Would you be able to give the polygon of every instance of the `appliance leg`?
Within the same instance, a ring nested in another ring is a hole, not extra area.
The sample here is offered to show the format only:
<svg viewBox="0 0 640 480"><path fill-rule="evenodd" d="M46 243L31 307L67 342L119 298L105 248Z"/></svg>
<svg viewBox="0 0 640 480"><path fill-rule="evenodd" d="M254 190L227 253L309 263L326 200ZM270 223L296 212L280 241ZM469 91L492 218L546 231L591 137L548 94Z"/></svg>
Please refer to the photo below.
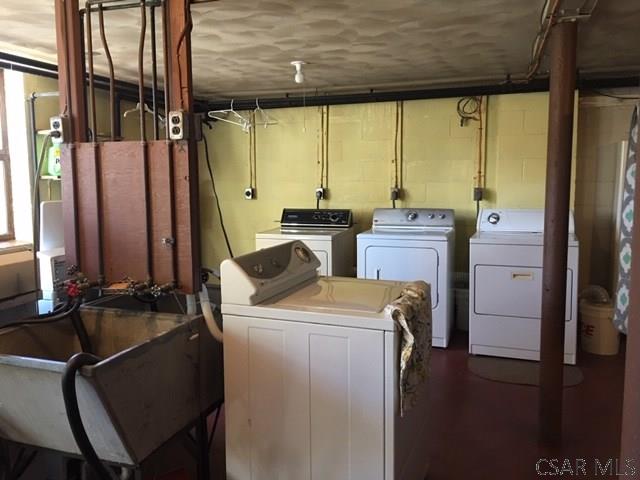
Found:
<svg viewBox="0 0 640 480"><path fill-rule="evenodd" d="M206 414L200 414L196 427L196 434L198 453L198 480L210 480L209 450L208 445L207 418Z"/></svg>

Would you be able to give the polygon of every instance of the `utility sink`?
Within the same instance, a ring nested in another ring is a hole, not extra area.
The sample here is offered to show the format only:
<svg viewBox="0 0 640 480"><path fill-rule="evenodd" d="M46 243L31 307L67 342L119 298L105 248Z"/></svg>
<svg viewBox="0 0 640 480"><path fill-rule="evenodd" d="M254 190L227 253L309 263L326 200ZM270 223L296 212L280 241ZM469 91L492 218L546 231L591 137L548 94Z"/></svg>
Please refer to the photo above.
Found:
<svg viewBox="0 0 640 480"><path fill-rule="evenodd" d="M222 346L213 339L202 316L146 312L86 306L79 310L95 354L104 360L95 365L81 368L76 380L79 408L85 428L98 455L102 460L126 466L137 466L155 450L177 433L190 426L201 413L208 411L223 398ZM80 454L68 423L62 396L61 379L66 360L82 349L70 321L65 320L54 324L25 326L0 331L0 437L22 444L44 448L68 454Z"/></svg>

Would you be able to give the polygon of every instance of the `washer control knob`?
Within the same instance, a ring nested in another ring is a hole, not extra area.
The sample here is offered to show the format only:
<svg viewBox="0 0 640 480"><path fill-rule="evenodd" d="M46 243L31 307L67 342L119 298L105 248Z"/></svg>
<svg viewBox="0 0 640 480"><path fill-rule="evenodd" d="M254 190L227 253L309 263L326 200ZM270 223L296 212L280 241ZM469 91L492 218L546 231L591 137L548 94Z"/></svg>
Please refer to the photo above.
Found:
<svg viewBox="0 0 640 480"><path fill-rule="evenodd" d="M409 221L413 221L417 219L418 217L418 213L415 211L409 211L407 215L407 220Z"/></svg>
<svg viewBox="0 0 640 480"><path fill-rule="evenodd" d="M444 219L446 218L446 214L440 214L439 217L439 219Z"/></svg>
<svg viewBox="0 0 640 480"><path fill-rule="evenodd" d="M329 215L329 220L333 223L334 223L338 222L339 218L338 214L334 214L336 213Z"/></svg>
<svg viewBox="0 0 640 480"><path fill-rule="evenodd" d="M494 212L495 213L491 213L488 217L488 222L493 225L497 225L500 220L500 216L499 214Z"/></svg>
<svg viewBox="0 0 640 480"><path fill-rule="evenodd" d="M309 252L306 248L300 246L296 246L294 250L296 255L301 261L305 263L309 263L311 260L311 256Z"/></svg>
<svg viewBox="0 0 640 480"><path fill-rule="evenodd" d="M435 218L435 214L432 213L428 215L429 220L430 219L434 219Z"/></svg>
<svg viewBox="0 0 640 480"><path fill-rule="evenodd" d="M260 263L253 265L253 269L257 274L261 275L263 273L264 269L263 265Z"/></svg>

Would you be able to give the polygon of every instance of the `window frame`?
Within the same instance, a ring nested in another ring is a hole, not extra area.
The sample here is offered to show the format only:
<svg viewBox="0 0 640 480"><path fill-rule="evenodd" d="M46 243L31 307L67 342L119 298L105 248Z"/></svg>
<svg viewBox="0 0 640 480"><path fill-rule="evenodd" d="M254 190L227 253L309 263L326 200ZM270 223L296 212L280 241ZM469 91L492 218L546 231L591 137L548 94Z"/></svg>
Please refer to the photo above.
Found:
<svg viewBox="0 0 640 480"><path fill-rule="evenodd" d="M5 90L4 77L4 70L0 68L0 135L2 136L0 150L0 162L4 162L5 184L5 191L7 211L7 218L8 232L5 234L0 234L0 241L6 241L15 239L12 196L11 185L10 158L8 140Z"/></svg>

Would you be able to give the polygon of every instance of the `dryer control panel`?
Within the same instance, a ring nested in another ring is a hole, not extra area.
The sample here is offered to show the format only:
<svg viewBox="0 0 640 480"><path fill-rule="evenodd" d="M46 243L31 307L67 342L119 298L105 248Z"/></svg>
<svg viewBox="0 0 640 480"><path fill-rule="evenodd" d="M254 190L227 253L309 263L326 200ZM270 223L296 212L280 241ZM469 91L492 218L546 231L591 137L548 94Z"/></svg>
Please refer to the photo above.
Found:
<svg viewBox="0 0 640 480"><path fill-rule="evenodd" d="M417 229L440 228L453 228L455 219L454 216L454 210L450 209L402 208L398 209L388 208L374 209L372 230L397 229Z"/></svg>
<svg viewBox="0 0 640 480"><path fill-rule="evenodd" d="M351 210L345 209L293 209L285 208L282 213L281 222L281 228L299 227L314 228L314 227L321 228L347 228L351 227L353 223Z"/></svg>
<svg viewBox="0 0 640 480"><path fill-rule="evenodd" d="M482 209L478 217L477 224L477 231L494 232L533 233L544 233L544 209ZM573 212L569 212L569 233L574 235L575 229Z"/></svg>
<svg viewBox="0 0 640 480"><path fill-rule="evenodd" d="M294 241L259 250L233 259L225 259L221 265L221 286L222 302L243 305L254 305L274 296L295 288L311 278L317 277L317 272L320 262L313 252L302 241Z"/></svg>

